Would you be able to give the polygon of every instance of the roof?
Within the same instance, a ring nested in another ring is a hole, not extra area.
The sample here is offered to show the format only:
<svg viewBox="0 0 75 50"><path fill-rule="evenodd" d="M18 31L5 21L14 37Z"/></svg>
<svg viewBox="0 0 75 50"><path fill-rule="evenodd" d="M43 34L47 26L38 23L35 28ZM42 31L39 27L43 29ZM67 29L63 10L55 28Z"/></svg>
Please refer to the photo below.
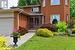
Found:
<svg viewBox="0 0 75 50"><path fill-rule="evenodd" d="M16 8L14 9L0 9L0 13L12 13L16 12L21 13L25 15L29 15L22 9Z"/></svg>
<svg viewBox="0 0 75 50"><path fill-rule="evenodd" d="M0 9L0 13L11 13L15 11L19 11L19 9Z"/></svg>
<svg viewBox="0 0 75 50"><path fill-rule="evenodd" d="M40 14L40 16L44 14L40 13L27 13L31 16L35 15L39 16Z"/></svg>
<svg viewBox="0 0 75 50"><path fill-rule="evenodd" d="M41 13L28 13L23 10L23 9L16 8L14 9L0 9L0 13L12 13L16 12L21 13L25 15L30 15L28 16L37 15L44 15Z"/></svg>
<svg viewBox="0 0 75 50"><path fill-rule="evenodd" d="M27 7L38 7L42 5L28 5L26 6L19 6L20 8Z"/></svg>

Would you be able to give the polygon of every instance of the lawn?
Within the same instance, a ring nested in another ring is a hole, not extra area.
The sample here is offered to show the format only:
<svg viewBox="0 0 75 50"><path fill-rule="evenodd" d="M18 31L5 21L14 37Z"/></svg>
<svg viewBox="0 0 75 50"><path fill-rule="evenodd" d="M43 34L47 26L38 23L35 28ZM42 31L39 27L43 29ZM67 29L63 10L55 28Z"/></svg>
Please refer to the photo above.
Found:
<svg viewBox="0 0 75 50"><path fill-rule="evenodd" d="M28 41L24 44L18 48L14 49L15 50L75 50L75 37L61 36L55 36L47 38L38 36L34 35L36 36L34 36Z"/></svg>

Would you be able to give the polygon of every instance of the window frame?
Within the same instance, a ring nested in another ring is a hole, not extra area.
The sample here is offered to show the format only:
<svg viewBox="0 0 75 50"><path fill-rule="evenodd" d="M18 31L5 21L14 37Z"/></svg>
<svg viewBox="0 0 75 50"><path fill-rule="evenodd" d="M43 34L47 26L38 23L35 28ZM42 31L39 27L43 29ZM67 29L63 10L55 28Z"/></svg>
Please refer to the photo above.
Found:
<svg viewBox="0 0 75 50"><path fill-rule="evenodd" d="M37 13L35 12L39 12L39 7L32 7L32 12ZM37 10L38 11L35 10L36 8Z"/></svg>
<svg viewBox="0 0 75 50"><path fill-rule="evenodd" d="M60 5L62 3L60 2L62 1L58 0L59 1L57 4L53 3L54 1L54 0L49 1L51 2L51 5Z"/></svg>
<svg viewBox="0 0 75 50"><path fill-rule="evenodd" d="M7 1L1 1L1 7L3 8L7 8L8 6L7 5Z"/></svg>
<svg viewBox="0 0 75 50"><path fill-rule="evenodd" d="M65 0L65 5L68 5L69 4L68 1L69 0Z"/></svg>
<svg viewBox="0 0 75 50"><path fill-rule="evenodd" d="M46 0L43 0L43 4L42 2L43 5L41 6L45 7L46 5Z"/></svg>
<svg viewBox="0 0 75 50"><path fill-rule="evenodd" d="M50 17L50 21L52 24L53 19L56 19L56 17L53 18L53 15L55 16L56 15L60 18L56 20L59 21L61 20L61 15L60 14L51 14Z"/></svg>

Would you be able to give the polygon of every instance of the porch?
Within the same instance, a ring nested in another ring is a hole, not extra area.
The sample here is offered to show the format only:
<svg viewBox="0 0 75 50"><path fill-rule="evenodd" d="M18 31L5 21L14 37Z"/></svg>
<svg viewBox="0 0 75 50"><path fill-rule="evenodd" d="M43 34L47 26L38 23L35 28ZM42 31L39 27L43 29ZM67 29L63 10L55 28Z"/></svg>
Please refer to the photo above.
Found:
<svg viewBox="0 0 75 50"><path fill-rule="evenodd" d="M42 14L30 14L28 17L28 29L30 30L34 30L38 28L43 24L44 24L44 18Z"/></svg>

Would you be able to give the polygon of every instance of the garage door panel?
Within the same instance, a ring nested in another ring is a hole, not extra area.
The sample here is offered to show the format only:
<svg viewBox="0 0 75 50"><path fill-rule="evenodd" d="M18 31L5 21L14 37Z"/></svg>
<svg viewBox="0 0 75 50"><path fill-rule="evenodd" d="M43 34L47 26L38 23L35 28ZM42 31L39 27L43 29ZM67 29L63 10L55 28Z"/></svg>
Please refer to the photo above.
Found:
<svg viewBox="0 0 75 50"><path fill-rule="evenodd" d="M0 19L0 34L6 35L10 35L12 33L14 26L13 20L15 19L11 18L3 18L5 19L1 18Z"/></svg>

